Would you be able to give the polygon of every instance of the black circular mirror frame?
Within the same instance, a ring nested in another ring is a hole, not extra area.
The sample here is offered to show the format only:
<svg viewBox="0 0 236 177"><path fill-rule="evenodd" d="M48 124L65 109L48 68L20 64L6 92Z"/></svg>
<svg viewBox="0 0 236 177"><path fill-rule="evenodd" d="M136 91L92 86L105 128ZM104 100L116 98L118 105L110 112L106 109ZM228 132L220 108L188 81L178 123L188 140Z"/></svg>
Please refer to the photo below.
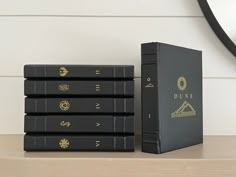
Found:
<svg viewBox="0 0 236 177"><path fill-rule="evenodd" d="M235 57L236 55L236 46L235 44L225 32L217 20L210 7L207 1L208 0L198 0L198 1L203 13L207 20L209 24L215 33L222 42Z"/></svg>

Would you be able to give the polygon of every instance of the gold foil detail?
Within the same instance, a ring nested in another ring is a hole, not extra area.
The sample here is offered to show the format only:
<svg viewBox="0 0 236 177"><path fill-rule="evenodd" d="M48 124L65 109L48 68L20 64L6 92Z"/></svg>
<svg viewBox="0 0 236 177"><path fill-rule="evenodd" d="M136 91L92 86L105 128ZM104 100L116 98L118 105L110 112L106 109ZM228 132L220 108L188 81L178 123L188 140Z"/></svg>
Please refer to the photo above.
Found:
<svg viewBox="0 0 236 177"><path fill-rule="evenodd" d="M69 147L70 143L68 139L64 138L65 139L61 139L59 142L59 144L60 148L65 149L67 149Z"/></svg>
<svg viewBox="0 0 236 177"><path fill-rule="evenodd" d="M70 88L70 86L66 84L61 84L58 86L58 90L63 91L64 91L64 92L69 90Z"/></svg>
<svg viewBox="0 0 236 177"><path fill-rule="evenodd" d="M186 93L182 92L187 88L187 81L185 77L181 76L177 79L177 86L180 91L183 91L180 93L175 93L174 96L174 100L183 100L183 102L177 110L171 113L171 118L175 118L186 117L195 116L196 114L196 112L192 105L187 101L185 100L193 99L193 94L191 93Z"/></svg>
<svg viewBox="0 0 236 177"><path fill-rule="evenodd" d="M196 112L190 103L186 101L184 101L182 105L175 111L172 113L171 112L171 116L172 118L183 117L195 116L196 114Z"/></svg>
<svg viewBox="0 0 236 177"><path fill-rule="evenodd" d="M186 77L180 76L177 80L177 88L178 86L179 90L184 91L185 90L187 86L187 82L185 78Z"/></svg>
<svg viewBox="0 0 236 177"><path fill-rule="evenodd" d="M69 110L70 106L70 105L69 101L65 100L64 100L60 102L59 106L62 111L66 111Z"/></svg>
<svg viewBox="0 0 236 177"><path fill-rule="evenodd" d="M60 126L65 127L70 127L71 125L72 124L68 121L61 121L60 124Z"/></svg>
<svg viewBox="0 0 236 177"><path fill-rule="evenodd" d="M59 75L62 77L64 77L70 72L66 69L68 68L62 67L60 67L59 70Z"/></svg>

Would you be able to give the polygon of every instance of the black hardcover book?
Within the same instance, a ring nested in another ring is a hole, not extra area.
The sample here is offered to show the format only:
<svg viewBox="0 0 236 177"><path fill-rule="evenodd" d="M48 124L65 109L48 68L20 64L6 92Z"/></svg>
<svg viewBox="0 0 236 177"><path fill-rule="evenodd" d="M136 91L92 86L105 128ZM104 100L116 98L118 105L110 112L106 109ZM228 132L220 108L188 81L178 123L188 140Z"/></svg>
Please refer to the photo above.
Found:
<svg viewBox="0 0 236 177"><path fill-rule="evenodd" d="M134 81L67 81L63 80L57 81L41 81L29 80L25 80L25 95L28 96L45 96L52 95L50 96L59 95L68 95L87 96L85 95L94 96L134 96Z"/></svg>
<svg viewBox="0 0 236 177"><path fill-rule="evenodd" d="M134 112L134 99L132 98L31 98L27 97L29 98L25 98L25 113L81 113L112 114L133 114Z"/></svg>
<svg viewBox="0 0 236 177"><path fill-rule="evenodd" d="M133 79L134 77L134 66L130 65L25 65L24 68L24 77L27 78L63 78L79 78L84 79L82 78L89 79L87 78L102 79Z"/></svg>
<svg viewBox="0 0 236 177"><path fill-rule="evenodd" d="M49 115L45 116L41 115L26 115L25 118L24 131L28 133L134 133L134 116L115 116L105 115L101 116L91 115L88 116L84 115Z"/></svg>
<svg viewBox="0 0 236 177"><path fill-rule="evenodd" d="M161 153L201 143L203 142L203 128L202 99L202 52L194 50L170 45L161 43L147 43L142 45L142 137L143 141L142 148L143 152L157 153Z"/></svg>
<svg viewBox="0 0 236 177"><path fill-rule="evenodd" d="M134 136L92 136L70 135L28 135L26 134L24 138L24 150L27 151L134 151Z"/></svg>

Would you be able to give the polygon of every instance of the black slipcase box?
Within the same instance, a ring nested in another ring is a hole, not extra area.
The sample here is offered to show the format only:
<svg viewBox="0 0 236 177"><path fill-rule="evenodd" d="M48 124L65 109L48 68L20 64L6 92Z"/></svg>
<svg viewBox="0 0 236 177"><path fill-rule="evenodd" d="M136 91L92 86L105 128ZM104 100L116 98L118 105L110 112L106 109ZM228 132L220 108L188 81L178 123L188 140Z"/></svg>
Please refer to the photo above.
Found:
<svg viewBox="0 0 236 177"><path fill-rule="evenodd" d="M202 102L202 52L195 50L194 50L156 42L154 43L146 43L141 45L142 51L142 148L143 152L156 153L161 153L174 150L185 147L198 144L203 142L203 125Z"/></svg>

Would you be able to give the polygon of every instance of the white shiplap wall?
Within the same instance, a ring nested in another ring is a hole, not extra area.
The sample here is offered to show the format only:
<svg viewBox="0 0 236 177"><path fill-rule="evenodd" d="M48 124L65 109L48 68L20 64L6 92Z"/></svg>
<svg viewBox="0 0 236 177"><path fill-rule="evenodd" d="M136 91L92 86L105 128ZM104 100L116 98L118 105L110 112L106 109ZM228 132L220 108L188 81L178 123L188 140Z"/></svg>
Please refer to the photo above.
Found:
<svg viewBox="0 0 236 177"><path fill-rule="evenodd" d="M236 87L236 59L221 43L212 31L204 18L196 0L122 0L118 1L114 0L102 0L98 1L92 0L0 0L0 80L1 84L0 91L0 133L8 134L19 133L23 133L24 98L23 93L23 65L31 63L56 63L79 64L134 64L136 68L136 93L137 131L140 133L140 44L144 42L159 41L196 49L203 51L204 99L204 134L209 135L231 135L236 134L236 121L235 117L236 113L235 105L236 95L234 91Z"/></svg>

